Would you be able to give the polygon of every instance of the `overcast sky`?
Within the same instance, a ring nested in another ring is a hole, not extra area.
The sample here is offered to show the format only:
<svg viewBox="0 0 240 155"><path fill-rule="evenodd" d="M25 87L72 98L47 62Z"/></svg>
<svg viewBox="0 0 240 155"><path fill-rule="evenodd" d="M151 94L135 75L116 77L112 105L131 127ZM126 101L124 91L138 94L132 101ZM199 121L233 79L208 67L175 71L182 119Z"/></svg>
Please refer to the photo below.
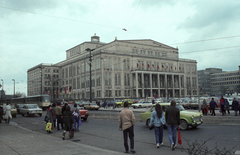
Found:
<svg viewBox="0 0 240 155"><path fill-rule="evenodd" d="M226 71L237 71L240 64L240 0L145 0L44 0L0 0L0 78L4 80L4 89L8 95L13 93L13 78L16 82L16 91L27 93L27 70L41 63L56 63L66 59L66 50L71 48L86 41L90 41L90 37L95 33L100 37L100 41L108 43L113 41L117 36L118 40L141 39L151 39L164 44L179 48L179 57L183 58L197 60L197 66L198 70L202 70L206 68L220 68ZM123 27L128 31L122 31Z"/></svg>

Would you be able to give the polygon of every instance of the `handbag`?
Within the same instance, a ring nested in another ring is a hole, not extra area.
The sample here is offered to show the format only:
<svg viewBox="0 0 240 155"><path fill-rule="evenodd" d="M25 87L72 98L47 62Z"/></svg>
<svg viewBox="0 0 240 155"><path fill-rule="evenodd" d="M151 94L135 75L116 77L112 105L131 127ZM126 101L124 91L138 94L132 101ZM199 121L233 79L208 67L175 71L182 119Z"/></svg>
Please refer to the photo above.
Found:
<svg viewBox="0 0 240 155"><path fill-rule="evenodd" d="M178 144L181 145L182 143L181 135L180 130L179 128L178 131Z"/></svg>
<svg viewBox="0 0 240 155"><path fill-rule="evenodd" d="M149 125L149 130L152 130L154 127L153 123L150 127Z"/></svg>
<svg viewBox="0 0 240 155"><path fill-rule="evenodd" d="M81 126L82 125L81 118L79 118L79 120L78 125Z"/></svg>

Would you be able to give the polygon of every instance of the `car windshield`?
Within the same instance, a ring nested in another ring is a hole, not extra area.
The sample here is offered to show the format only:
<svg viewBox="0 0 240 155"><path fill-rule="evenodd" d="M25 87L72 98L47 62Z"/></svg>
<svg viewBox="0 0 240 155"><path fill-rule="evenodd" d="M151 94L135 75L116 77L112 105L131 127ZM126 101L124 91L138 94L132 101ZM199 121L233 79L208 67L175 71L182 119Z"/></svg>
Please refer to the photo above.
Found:
<svg viewBox="0 0 240 155"><path fill-rule="evenodd" d="M90 104L93 106L97 106L97 104L93 103Z"/></svg>
<svg viewBox="0 0 240 155"><path fill-rule="evenodd" d="M25 105L20 104L16 106L20 107L18 108L21 108Z"/></svg>
<svg viewBox="0 0 240 155"><path fill-rule="evenodd" d="M28 109L32 109L37 108L39 107L36 105L28 105Z"/></svg>
<svg viewBox="0 0 240 155"><path fill-rule="evenodd" d="M176 105L176 106L180 111L184 111L185 110L183 106L179 104Z"/></svg>

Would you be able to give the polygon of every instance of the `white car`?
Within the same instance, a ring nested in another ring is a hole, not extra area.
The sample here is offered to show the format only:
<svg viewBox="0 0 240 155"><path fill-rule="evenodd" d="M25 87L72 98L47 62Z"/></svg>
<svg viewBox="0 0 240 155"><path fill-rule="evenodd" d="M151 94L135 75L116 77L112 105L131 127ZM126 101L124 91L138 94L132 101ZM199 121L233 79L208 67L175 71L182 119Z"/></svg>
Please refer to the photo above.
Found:
<svg viewBox="0 0 240 155"><path fill-rule="evenodd" d="M39 105L35 104L24 104L23 108L20 110L21 115L24 116L26 113L28 117L29 116L31 115L32 116L35 114L39 115L41 118L42 114L42 109L37 106Z"/></svg>
<svg viewBox="0 0 240 155"><path fill-rule="evenodd" d="M152 102L146 101L139 101L139 102L131 105L131 107L136 108L142 108L151 107L152 106Z"/></svg>

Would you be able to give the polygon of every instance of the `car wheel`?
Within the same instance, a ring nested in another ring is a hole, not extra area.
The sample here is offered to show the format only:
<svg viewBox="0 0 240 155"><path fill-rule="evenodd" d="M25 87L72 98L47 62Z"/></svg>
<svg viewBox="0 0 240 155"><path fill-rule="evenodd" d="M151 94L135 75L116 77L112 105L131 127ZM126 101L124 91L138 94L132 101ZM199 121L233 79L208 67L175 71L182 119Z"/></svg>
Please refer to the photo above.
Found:
<svg viewBox="0 0 240 155"><path fill-rule="evenodd" d="M149 128L150 127L149 124L150 124L150 120L149 118L146 122L146 124Z"/></svg>
<svg viewBox="0 0 240 155"><path fill-rule="evenodd" d="M139 107L140 108L142 108L141 104Z"/></svg>
<svg viewBox="0 0 240 155"><path fill-rule="evenodd" d="M183 130L187 130L188 128L188 123L184 120L180 120L180 129Z"/></svg>
<svg viewBox="0 0 240 155"><path fill-rule="evenodd" d="M43 114L39 114L40 118L42 115Z"/></svg>
<svg viewBox="0 0 240 155"><path fill-rule="evenodd" d="M24 116L23 112L21 115Z"/></svg>
<svg viewBox="0 0 240 155"><path fill-rule="evenodd" d="M122 106L119 105L116 107L120 108Z"/></svg>
<svg viewBox="0 0 240 155"><path fill-rule="evenodd" d="M27 112L27 116L30 116L29 112L28 114Z"/></svg>
<svg viewBox="0 0 240 155"><path fill-rule="evenodd" d="M88 120L86 119L88 118L83 118L84 121Z"/></svg>

